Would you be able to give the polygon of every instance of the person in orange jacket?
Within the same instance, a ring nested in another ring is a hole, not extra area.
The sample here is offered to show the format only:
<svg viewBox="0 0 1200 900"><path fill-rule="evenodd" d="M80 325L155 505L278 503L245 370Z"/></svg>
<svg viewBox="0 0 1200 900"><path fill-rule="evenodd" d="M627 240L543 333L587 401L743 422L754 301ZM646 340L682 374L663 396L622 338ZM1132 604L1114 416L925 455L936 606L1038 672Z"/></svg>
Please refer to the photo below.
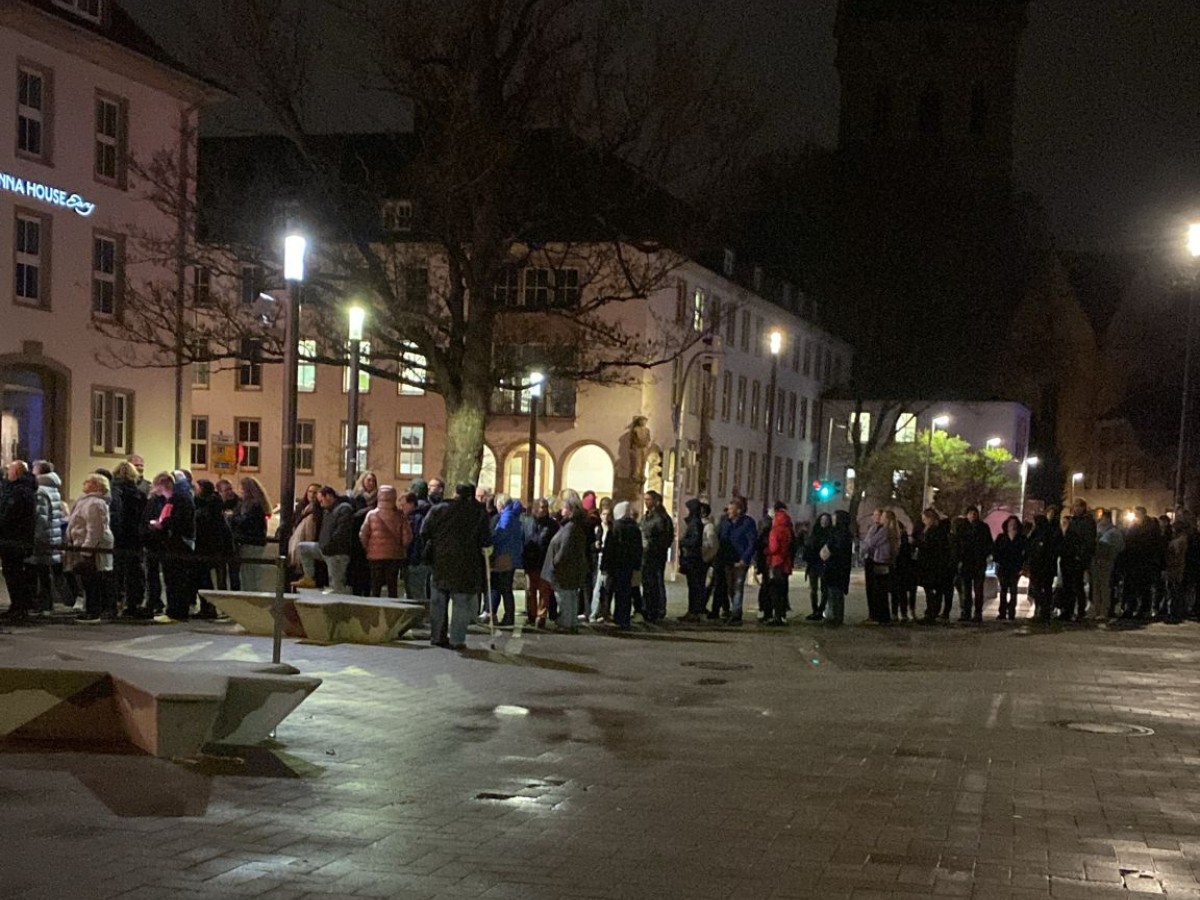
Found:
<svg viewBox="0 0 1200 900"><path fill-rule="evenodd" d="M766 555L768 586L766 594L766 605L763 611L763 625L785 626L788 606L788 581L792 572L794 555L793 549L794 531L793 524L784 503L778 501L774 507L774 515L768 538Z"/></svg>

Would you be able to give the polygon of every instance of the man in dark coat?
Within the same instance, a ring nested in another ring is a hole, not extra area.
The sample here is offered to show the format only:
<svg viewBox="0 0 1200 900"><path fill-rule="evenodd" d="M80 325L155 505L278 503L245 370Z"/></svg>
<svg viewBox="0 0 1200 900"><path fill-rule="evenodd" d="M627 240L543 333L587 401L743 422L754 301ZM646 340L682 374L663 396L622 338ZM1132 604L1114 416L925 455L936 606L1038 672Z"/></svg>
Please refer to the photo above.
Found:
<svg viewBox="0 0 1200 900"><path fill-rule="evenodd" d="M666 590L664 577L667 558L675 538L673 521L662 505L662 496L652 489L644 494L645 513L641 523L643 547L642 588L644 599L644 617L648 623L662 620L666 614Z"/></svg>
<svg viewBox="0 0 1200 900"><path fill-rule="evenodd" d="M320 489L318 499L323 511L320 531L316 542L301 542L297 547L305 577L310 580L315 580L315 564L318 559L325 560L329 572L330 586L324 593L348 594L349 590L346 579L352 547L353 511L350 501L327 484Z"/></svg>
<svg viewBox="0 0 1200 900"><path fill-rule="evenodd" d="M1096 550L1097 532L1096 523L1086 501L1077 498L1072 505L1070 518L1062 543L1061 561L1063 581L1062 618L1082 620L1086 612L1087 596L1084 586L1084 574L1089 570Z"/></svg>
<svg viewBox="0 0 1200 900"><path fill-rule="evenodd" d="M632 582L634 573L641 569L643 554L641 534L638 524L632 517L632 504L623 501L614 507L614 521L608 532L601 554L601 569L608 577L614 600L614 621L618 628L625 630L631 628L632 598Z"/></svg>
<svg viewBox="0 0 1200 900"><path fill-rule="evenodd" d="M990 528L982 521L977 507L971 505L966 511L967 523L961 535L959 544L963 595L962 621L982 622L984 583L988 559L991 553L993 541Z"/></svg>
<svg viewBox="0 0 1200 900"><path fill-rule="evenodd" d="M492 543L486 507L475 500L475 485L461 484L456 487L456 499L434 507L424 522L423 533L427 554L432 560L433 595L430 608L431 643L456 649L465 649L468 625L478 609L478 597L485 589L486 576L483 550ZM448 641L443 642L448 607L451 613Z"/></svg>
<svg viewBox="0 0 1200 900"><path fill-rule="evenodd" d="M36 573L25 561L33 552L37 520L37 484L35 476L30 472L27 463L18 460L9 464L7 471L7 479L0 494L0 561L11 604L3 619L12 622L25 622L36 605Z"/></svg>
<svg viewBox="0 0 1200 900"><path fill-rule="evenodd" d="M824 619L828 625L841 625L844 620L844 605L845 597L849 590L853 552L853 537L850 530L850 516L846 510L837 510L834 515L834 524L826 539L825 545L828 549L828 558L824 560L823 589L825 610Z"/></svg>
<svg viewBox="0 0 1200 900"><path fill-rule="evenodd" d="M696 498L687 500L686 507L688 514L684 521L684 529L680 540L679 561L680 571L686 576L688 591L688 611L680 621L698 621L703 618L706 601L706 586L708 565L703 558L703 542L704 522L700 511L702 502Z"/></svg>

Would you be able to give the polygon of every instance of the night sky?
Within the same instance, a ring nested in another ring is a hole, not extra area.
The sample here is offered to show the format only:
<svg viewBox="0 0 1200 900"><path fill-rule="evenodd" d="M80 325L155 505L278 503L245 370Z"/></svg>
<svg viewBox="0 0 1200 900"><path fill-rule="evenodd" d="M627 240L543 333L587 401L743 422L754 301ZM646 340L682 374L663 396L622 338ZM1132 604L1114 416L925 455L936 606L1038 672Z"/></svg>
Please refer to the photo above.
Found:
<svg viewBox="0 0 1200 900"><path fill-rule="evenodd" d="M1041 197L1061 247L1148 249L1176 240L1181 217L1200 211L1200 0L1033 0L1022 55L1017 97L1016 172L1018 186ZM838 95L833 28L836 0L707 0L656 0L681 15L703 14L714 43L735 41L740 68L751 86L773 100L764 148L805 140L829 147L837 141ZM189 0L123 0L123 4L168 49L189 60L186 17L179 14ZM325 54L345 58L346 39L333 29L321 29ZM319 105L335 128L343 126L332 111L345 108L344 97L331 90Z"/></svg>

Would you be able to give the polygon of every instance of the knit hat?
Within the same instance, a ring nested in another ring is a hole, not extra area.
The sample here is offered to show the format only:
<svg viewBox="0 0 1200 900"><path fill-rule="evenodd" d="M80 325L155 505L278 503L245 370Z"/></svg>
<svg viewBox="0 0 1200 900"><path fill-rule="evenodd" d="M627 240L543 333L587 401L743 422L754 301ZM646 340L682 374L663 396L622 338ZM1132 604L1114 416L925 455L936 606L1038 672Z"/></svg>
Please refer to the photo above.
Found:
<svg viewBox="0 0 1200 900"><path fill-rule="evenodd" d="M410 491L420 500L427 500L429 491L427 482L422 479L414 479L410 485Z"/></svg>
<svg viewBox="0 0 1200 900"><path fill-rule="evenodd" d="M614 519L619 520L627 517L630 513L631 505L628 501L621 501L616 504L613 511Z"/></svg>

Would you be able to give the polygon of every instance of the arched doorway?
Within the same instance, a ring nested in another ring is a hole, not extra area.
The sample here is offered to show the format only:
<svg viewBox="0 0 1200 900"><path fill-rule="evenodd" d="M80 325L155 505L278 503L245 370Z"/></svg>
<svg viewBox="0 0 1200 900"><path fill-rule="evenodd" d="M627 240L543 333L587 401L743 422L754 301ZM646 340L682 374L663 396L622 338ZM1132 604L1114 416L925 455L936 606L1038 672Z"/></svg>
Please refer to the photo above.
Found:
<svg viewBox="0 0 1200 900"><path fill-rule="evenodd" d="M612 496L614 484L615 468L612 457L603 446L595 443L581 445L570 452L565 461L563 487L573 489L582 494L589 489L601 497Z"/></svg>
<svg viewBox="0 0 1200 900"><path fill-rule="evenodd" d="M485 444L483 448L481 468L478 480L477 486L495 492L497 487L497 480L498 468L496 456L489 446Z"/></svg>
<svg viewBox="0 0 1200 900"><path fill-rule="evenodd" d="M66 457L67 387L65 376L48 367L25 363L0 361L0 463L5 465L16 459L26 460L47 459L53 461L60 470L64 470L68 461Z"/></svg>
<svg viewBox="0 0 1200 900"><path fill-rule="evenodd" d="M532 501L526 495L526 487L528 467L528 445L520 445L509 454L504 467L504 483L506 491L513 497L521 498L525 501ZM537 497L549 497L553 494L554 476L554 460L547 448L539 443L536 449L535 482L535 492Z"/></svg>

